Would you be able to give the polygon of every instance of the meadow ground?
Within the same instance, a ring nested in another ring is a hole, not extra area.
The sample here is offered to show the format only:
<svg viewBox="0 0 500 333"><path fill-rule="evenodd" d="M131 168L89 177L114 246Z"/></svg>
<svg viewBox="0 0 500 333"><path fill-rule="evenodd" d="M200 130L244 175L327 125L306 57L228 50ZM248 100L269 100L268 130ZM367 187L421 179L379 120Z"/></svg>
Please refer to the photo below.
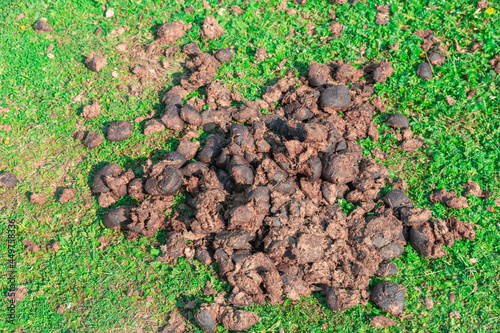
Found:
<svg viewBox="0 0 500 333"><path fill-rule="evenodd" d="M310 0L302 7L291 1L283 8L294 8L296 15L276 8L282 1L268 0L255 1L227 0L220 7L215 0L207 1L213 9L204 9L202 2L193 0L177 1L135 0L15 1L0 0L0 124L12 126L10 131L0 131L0 171L12 170L21 181L14 190L0 189L0 256L7 259L7 222L11 217L17 219L17 284L27 287L26 297L17 303L17 324L6 323L7 299L0 308L0 330L22 332L118 332L155 331L167 323L169 311L197 299L194 309L185 312L190 330L199 331L191 319L201 303L213 299L200 291L208 280L217 291L229 288L219 280L213 268L181 259L176 266L155 261L163 235L131 241L101 225L103 212L90 192L91 179L100 165L113 161L136 170L147 157L160 156L176 145L175 135L165 132L146 137L138 123L130 139L119 143L106 142L94 150L88 150L70 136L79 128L103 134L108 123L115 120L131 120L161 108L161 94L177 82L182 63L181 54L167 60L165 75L156 83L144 86L129 71L134 59L115 50L116 44L143 45L153 40L159 24L179 19L194 26L178 44L197 41L203 51L235 46L234 61L220 66L218 76L248 99L260 97L264 87L293 67L304 73L309 63L343 59L359 66L369 61L388 60L396 71L384 85L375 85L375 93L388 102L388 113L399 112L409 117L412 130L425 139L425 145L413 154L397 150L394 136L382 137L377 143L365 138L361 143L367 155L374 146L391 155L385 163L393 176L404 179L409 185L408 194L417 207L429 206L437 218L454 216L477 225L477 239L457 242L444 258L433 260L422 259L409 245L396 263L400 272L387 280L407 286L406 315L387 331L478 332L500 330L500 271L498 210L493 200L499 197L500 143L500 75L494 73L487 61L500 51L500 2L494 0L485 10L476 9L476 0L424 1L389 1L390 23L383 26L375 25L376 7L386 2L371 0L335 5L325 0ZM288 300L282 306L252 306L262 319L251 332L278 332L373 331L369 320L382 312L372 304L352 308L343 313L331 313L321 295L313 295L294 304ZM416 74L416 68L425 58L415 31L430 29L450 48L446 63L434 69L433 79L424 82ZM452 210L429 201L429 193L442 187L464 196L462 185L470 178L493 193L489 200L468 196L470 209ZM214 15L226 32L220 39L201 41L199 23L208 15ZM84 58L94 50L107 56L108 65L98 74L86 69ZM104 114L88 122L82 122L81 108L95 99L100 103ZM329 40L330 10L335 8L337 19L346 27L340 38ZM76 199L64 205L55 200L62 186L76 188ZM55 31L49 34L36 34L33 23L45 16ZM45 205L30 205L28 193L44 193L49 199ZM30 253L20 241L26 237L42 246L42 252ZM255 50L264 45L271 56L259 63L255 62ZM3 300L8 290L6 265L0 267ZM436 307L427 311L422 302L425 297L433 298ZM56 254L47 248L52 241L59 241L62 247ZM237 17L228 10L236 4L246 11ZM374 120L383 130L385 114L378 114ZM468 52L472 44L483 41L482 50ZM306 34L307 23L314 23L316 34ZM105 10L113 7L115 15L106 19ZM458 311L461 318L449 318L450 311ZM99 236L110 244L100 249ZM448 106L446 95L458 101ZM285 66L278 70L276 65L286 58ZM131 87L140 87L140 93L130 93ZM50 44L54 58L46 56ZM99 35L93 34L98 26L104 31ZM192 4L194 12L182 10ZM398 42L398 50L389 47ZM286 38L293 27L293 36Z"/></svg>

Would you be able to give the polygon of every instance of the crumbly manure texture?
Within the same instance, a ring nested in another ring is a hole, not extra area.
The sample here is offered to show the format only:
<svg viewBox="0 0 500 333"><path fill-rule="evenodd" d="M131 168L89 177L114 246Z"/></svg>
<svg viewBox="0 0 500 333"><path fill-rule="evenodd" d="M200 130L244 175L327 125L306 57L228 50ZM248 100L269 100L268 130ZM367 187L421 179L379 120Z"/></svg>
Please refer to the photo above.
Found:
<svg viewBox="0 0 500 333"><path fill-rule="evenodd" d="M454 239L475 237L472 226L455 219L443 220L434 218L428 209L415 207L404 191L396 189L382 196L381 191L390 180L387 168L365 155L356 141L369 137L378 138L378 130L371 118L381 109L380 100L371 98L374 92L373 84L387 81L394 70L389 63L376 63L359 70L346 63L311 64L308 75L297 78L293 70L266 89L262 100L250 101L232 107L233 96L226 87L213 81L220 61L206 52L189 52L186 64L191 76L167 92L163 99L166 110L161 122L168 128L185 133L176 151L168 153L164 159L154 164L148 161L141 178L115 164L107 164L95 176L93 190L107 207L126 194L140 201L137 206L115 208L105 219L108 227L123 230L129 239L154 235L157 230L167 229L167 239L158 260L175 263L179 257L195 258L205 264L217 263L219 276L233 288L226 301L232 306L216 303L204 304L194 319L204 332L214 332L218 323L230 330L245 330L260 320L256 314L235 309L257 303L282 304L285 299L297 300L318 290L326 295L328 308L334 311L343 311L359 304L364 305L371 299L383 310L397 316L403 314L405 293L403 286L381 282L370 295L370 276L387 277L397 273L397 268L391 260L401 256L408 241L424 258L446 255L443 245L451 246ZM204 86L208 107L197 107L195 103L183 102L188 92ZM410 139L408 119L402 115L392 115L387 122L397 131L405 131L405 138ZM174 195L184 191L188 209L170 211ZM188 140L196 129L210 131L203 146ZM357 207L347 215L337 203L339 197ZM373 325L390 325L379 318ZM261 112L264 108L269 110L268 115ZM166 218L164 212L173 213Z"/></svg>

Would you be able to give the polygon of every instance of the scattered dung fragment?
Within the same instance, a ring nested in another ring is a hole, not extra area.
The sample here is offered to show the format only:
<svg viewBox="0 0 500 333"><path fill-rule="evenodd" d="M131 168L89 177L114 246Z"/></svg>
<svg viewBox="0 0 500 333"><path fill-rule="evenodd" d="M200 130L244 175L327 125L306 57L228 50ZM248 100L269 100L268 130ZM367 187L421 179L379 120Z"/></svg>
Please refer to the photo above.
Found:
<svg viewBox="0 0 500 333"><path fill-rule="evenodd" d="M167 105L166 110L164 115L162 116L161 121L166 127L167 128L175 131L178 132L182 131L184 129L185 125L184 121L180 118L179 113L178 107L174 105Z"/></svg>
<svg viewBox="0 0 500 333"><path fill-rule="evenodd" d="M424 141L420 139L415 139L411 138L413 139L408 139L403 141L399 147L399 149L408 152L413 152L419 149L424 143Z"/></svg>
<svg viewBox="0 0 500 333"><path fill-rule="evenodd" d="M198 140L194 142L183 140L179 142L179 145L177 149L177 152L181 154L188 160L189 160L193 159L196 155L200 148L200 144Z"/></svg>
<svg viewBox="0 0 500 333"><path fill-rule="evenodd" d="M476 7L476 8L481 10L486 8L490 5L489 1L485 0L481 0L477 2Z"/></svg>
<svg viewBox="0 0 500 333"><path fill-rule="evenodd" d="M409 127L409 122L407 117L401 114L392 114L387 117L385 121L390 127L394 128L405 129Z"/></svg>
<svg viewBox="0 0 500 333"><path fill-rule="evenodd" d="M185 326L186 326L183 318L182 315L175 311L170 313L170 317L168 323L168 325L164 327L161 333L181 333L185 332Z"/></svg>
<svg viewBox="0 0 500 333"><path fill-rule="evenodd" d="M432 310L434 307L434 302L431 298L427 297L425 297L425 300L424 298L423 303L426 309L428 310Z"/></svg>
<svg viewBox="0 0 500 333"><path fill-rule="evenodd" d="M4 173L0 173L0 186L9 189L14 188L17 184L17 179L13 173L11 172L2 172Z"/></svg>
<svg viewBox="0 0 500 333"><path fill-rule="evenodd" d="M500 74L500 54L496 54L488 63L491 65L491 69L494 70L495 73Z"/></svg>
<svg viewBox="0 0 500 333"><path fill-rule="evenodd" d="M27 239L23 239L22 244L24 244L29 252L35 253L40 251L40 246L35 243L34 242Z"/></svg>
<svg viewBox="0 0 500 333"><path fill-rule="evenodd" d="M180 51L179 47L175 45L170 47L169 46L166 50L165 48L165 55L168 59L169 58L173 57L176 53Z"/></svg>
<svg viewBox="0 0 500 333"><path fill-rule="evenodd" d="M60 203L65 204L74 199L76 191L74 190L76 189L69 188L65 188L62 192L60 197L59 200Z"/></svg>
<svg viewBox="0 0 500 333"><path fill-rule="evenodd" d="M347 108L351 103L351 97L349 93L349 89L344 85L334 85L326 88L321 94L319 99L319 103L322 108L327 112L333 113L334 110L342 110Z"/></svg>
<svg viewBox="0 0 500 333"><path fill-rule="evenodd" d="M30 197L30 203L33 205L43 205L48 200L46 196L44 194L40 193L32 193Z"/></svg>
<svg viewBox="0 0 500 333"><path fill-rule="evenodd" d="M385 83L386 79L391 76L394 72L394 68L393 67L390 63L386 62L381 62L374 71L373 74L373 78L375 82L381 83Z"/></svg>
<svg viewBox="0 0 500 333"><path fill-rule="evenodd" d="M195 315L194 318L196 322L196 324L204 331L202 332L210 333L215 332L216 328L216 322L214 318L208 309L201 308Z"/></svg>
<svg viewBox="0 0 500 333"><path fill-rule="evenodd" d="M127 194L127 185L134 177L133 171L129 169L125 171L115 163L111 163L102 167L94 176L92 187L92 192L99 195L98 202L101 207L106 208L112 205L120 198Z"/></svg>
<svg viewBox="0 0 500 333"><path fill-rule="evenodd" d="M383 281L376 285L371 294L370 297L373 302L384 311L391 314L395 316L401 316L404 309L404 305L406 288L397 284L386 281Z"/></svg>
<svg viewBox="0 0 500 333"><path fill-rule="evenodd" d="M450 104L450 106L456 104L457 101L450 96L446 96L446 100L449 106Z"/></svg>
<svg viewBox="0 0 500 333"><path fill-rule="evenodd" d="M443 64L446 60L446 57L443 55L439 53L435 52L432 52L428 54L428 59L430 63L434 66L439 66Z"/></svg>
<svg viewBox="0 0 500 333"><path fill-rule="evenodd" d="M131 122L127 121L115 121L117 122L112 122L108 127L107 131L107 135L106 137L108 141L114 142L118 142L123 141L129 138L132 132L133 126Z"/></svg>
<svg viewBox="0 0 500 333"><path fill-rule="evenodd" d="M49 21L45 18L40 18L35 24L35 28L34 26L35 32L36 32L40 34L48 32L52 32L54 31L53 29L48 22Z"/></svg>
<svg viewBox="0 0 500 333"><path fill-rule="evenodd" d="M121 206L107 212L104 217L103 223L106 227L111 229L116 228L122 227L126 225L130 222L130 208L126 206Z"/></svg>
<svg viewBox="0 0 500 333"><path fill-rule="evenodd" d="M384 316L375 316L370 322L370 324L372 327L379 328L391 327L396 325L396 322L389 318Z"/></svg>
<svg viewBox="0 0 500 333"><path fill-rule="evenodd" d="M234 50L231 48L224 48L217 50L214 55L216 56L214 57L222 63L226 63L231 61L233 57L234 53Z"/></svg>
<svg viewBox="0 0 500 333"><path fill-rule="evenodd" d="M192 56L200 54L201 52L196 42L192 42L185 45L184 44L183 51L186 55Z"/></svg>
<svg viewBox="0 0 500 333"><path fill-rule="evenodd" d="M401 209L400 217L402 221L405 226L417 226L422 224L430 220L432 216L432 212L427 208L422 209L418 208L405 207Z"/></svg>
<svg viewBox="0 0 500 333"><path fill-rule="evenodd" d="M377 12L375 23L377 25L386 25L390 23L389 16L387 12L379 12L378 14ZM383 6L386 7L388 6ZM379 7L381 7L380 5Z"/></svg>
<svg viewBox="0 0 500 333"><path fill-rule="evenodd" d="M111 8L107 8L106 13L105 11L105 16L106 18L110 18L110 17L114 16L115 13L113 9Z"/></svg>
<svg viewBox="0 0 500 333"><path fill-rule="evenodd" d="M83 141L83 145L89 149L93 149L97 147L103 143L104 138L105 137L92 131L89 131L84 140Z"/></svg>
<svg viewBox="0 0 500 333"><path fill-rule="evenodd" d="M233 309L234 308L227 307L225 311L222 313L221 317L222 325L227 329L233 331L244 331L248 329L256 324L260 321L260 317L256 313L249 311Z"/></svg>
<svg viewBox="0 0 500 333"><path fill-rule="evenodd" d="M255 57L257 61L262 61L266 59L267 57L267 50L265 46L261 47L260 47L256 50Z"/></svg>
<svg viewBox="0 0 500 333"><path fill-rule="evenodd" d="M446 189L442 189L431 194L430 199L434 204L439 202L450 208L454 209L469 208L468 204L467 199L463 197L459 197L454 193L449 192L448 193Z"/></svg>
<svg viewBox="0 0 500 333"><path fill-rule="evenodd" d="M374 274L379 277L383 278L392 276L398 273L398 269L395 263L393 262L389 262L385 261L385 262L380 263L378 268L376 272Z"/></svg>
<svg viewBox="0 0 500 333"><path fill-rule="evenodd" d="M115 50L119 51L120 52L126 52L128 47L128 44L126 43L121 43L115 46Z"/></svg>
<svg viewBox="0 0 500 333"><path fill-rule="evenodd" d="M166 129L165 125L160 121L156 119L149 119L144 125L144 134L147 136L160 132L165 131Z"/></svg>
<svg viewBox="0 0 500 333"><path fill-rule="evenodd" d="M168 45L173 44L179 39L183 38L186 29L186 25L181 21L175 21L173 22L165 23L157 30L157 34L161 43L164 45Z"/></svg>
<svg viewBox="0 0 500 333"><path fill-rule="evenodd" d="M221 37L224 33L224 31L213 16L207 16L203 21L201 28L201 37L204 39L215 39Z"/></svg>
<svg viewBox="0 0 500 333"><path fill-rule="evenodd" d="M82 111L82 115L87 121L91 120L96 117L100 115L102 111L100 106L98 102L96 101L92 102L94 103L84 106L84 107Z"/></svg>
<svg viewBox="0 0 500 333"><path fill-rule="evenodd" d="M202 118L198 111L191 106L190 105L186 105L181 109L179 114L180 118L188 124L197 127L201 124L202 120Z"/></svg>
<svg viewBox="0 0 500 333"><path fill-rule="evenodd" d="M469 179L467 183L462 185L467 190L466 195L471 195L475 196L479 198L488 198L491 194L491 192L481 190L480 186L476 183Z"/></svg>
<svg viewBox="0 0 500 333"><path fill-rule="evenodd" d="M50 249L55 252L58 252L60 250L61 246L60 242L58 241L53 242L50 246Z"/></svg>
<svg viewBox="0 0 500 333"><path fill-rule="evenodd" d="M90 56L86 58L85 63L88 69L89 69L95 72L99 72L104 68L107 63L105 57L101 56L94 55L90 55Z"/></svg>
<svg viewBox="0 0 500 333"><path fill-rule="evenodd" d="M333 287L334 288L330 288L326 297L327 304L329 309L333 311L344 311L360 303L360 295L359 291L355 290L349 290L337 288Z"/></svg>
<svg viewBox="0 0 500 333"><path fill-rule="evenodd" d="M432 69L428 62L424 62L419 65L417 69L417 75L421 78L425 80L430 80L432 77Z"/></svg>
<svg viewBox="0 0 500 333"><path fill-rule="evenodd" d="M399 215L402 209L414 208L413 207L413 205L407 194L400 190L393 190L389 192L385 196L384 200L386 204L387 205L398 215Z"/></svg>
<svg viewBox="0 0 500 333"><path fill-rule="evenodd" d="M332 34L331 38L340 38L342 34L344 27L341 23L337 21L333 21L329 28L328 29Z"/></svg>
<svg viewBox="0 0 500 333"><path fill-rule="evenodd" d="M313 87L317 87L322 86L326 84L330 78L330 70L327 65L316 63L317 62L312 62L309 67L308 70L308 78L309 84Z"/></svg>

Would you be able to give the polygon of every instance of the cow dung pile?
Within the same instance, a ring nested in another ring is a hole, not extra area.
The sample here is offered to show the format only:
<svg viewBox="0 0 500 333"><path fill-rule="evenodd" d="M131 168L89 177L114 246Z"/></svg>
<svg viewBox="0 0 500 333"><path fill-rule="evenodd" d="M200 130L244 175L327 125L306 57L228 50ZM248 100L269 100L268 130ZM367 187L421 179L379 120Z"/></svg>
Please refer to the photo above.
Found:
<svg viewBox="0 0 500 333"><path fill-rule="evenodd" d="M211 304L203 304L195 316L196 323L206 332L214 332L220 322L226 329L241 331L249 328L261 320L256 313L239 309L257 303L281 304L286 299L295 300L319 291L325 295L328 307L333 311L343 311L358 304L366 304L370 299L383 310L395 316L403 316L405 287L386 281L381 282L369 293L370 276L387 277L397 273L397 267L390 260L401 256L408 242L424 257L438 257L446 254L441 245L452 246L454 239L476 237L472 225L453 218L448 220L433 218L429 208L416 208L402 189L394 189L382 197L381 190L390 182L388 170L369 156L364 158L362 148L355 142L368 136L378 141L378 131L372 119L380 100L372 99L374 82L383 83L393 72L392 66L385 62L370 64L363 69L353 68L349 63L337 62L310 65L307 77L298 77L294 70L267 89L261 101L251 101L234 108L235 97L226 86L213 82L220 62L213 56L191 45L185 49L189 55L187 66L192 75L164 95L165 115L151 122L181 133L178 150L167 153L164 159L155 164L148 160L143 178L137 178L132 170L125 170L113 163L106 165L94 176L93 187L101 207L109 207L126 194L140 202L139 206L121 206L106 212L104 219L105 227L123 230L127 237L152 236L161 228L168 231L159 260L174 263L179 257L194 258L205 264L217 263L219 276L232 286L232 294ZM388 117L387 123L397 131L408 130L408 119L402 115ZM206 100L183 102L188 93L205 86ZM186 202L182 210L171 211L174 194L185 192ZM198 128L210 132L204 145L192 141ZM357 206L347 215L337 203L340 198Z"/></svg>

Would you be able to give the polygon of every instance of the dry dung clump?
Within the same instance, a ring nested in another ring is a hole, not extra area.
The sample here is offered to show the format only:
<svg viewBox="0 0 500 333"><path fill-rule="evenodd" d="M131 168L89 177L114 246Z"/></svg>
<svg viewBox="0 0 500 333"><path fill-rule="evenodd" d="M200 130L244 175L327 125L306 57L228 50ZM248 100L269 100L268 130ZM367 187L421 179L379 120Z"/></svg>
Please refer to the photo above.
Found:
<svg viewBox="0 0 500 333"><path fill-rule="evenodd" d="M224 31L217 21L213 16L207 16L203 21L203 23L201 27L201 37L204 39L215 39L221 37L224 33Z"/></svg>
<svg viewBox="0 0 500 333"><path fill-rule="evenodd" d="M90 55L90 56L86 58L85 63L88 69L95 72L99 72L104 68L107 63L105 57L94 55Z"/></svg>
<svg viewBox="0 0 500 333"><path fill-rule="evenodd" d="M368 137L378 138L378 132L372 117L380 107L378 99L370 100L375 82L383 83L394 71L388 62L373 63L360 70L342 62L310 65L308 76L297 78L293 70L267 89L261 101L247 101L236 108L232 102L237 100L226 86L213 82L219 63L218 57L200 51L190 44L186 64L191 75L165 94L165 115L146 126L148 133L166 128L183 133L177 151L170 152L158 163L149 162L144 167L144 177L137 178L131 170L125 170L113 163L104 166L94 177L93 192L99 195L99 205L108 207L127 194L141 202L136 206L121 206L106 212L104 226L122 230L129 239L153 235L160 229L169 230L158 261L175 262L179 257L194 258L205 264L217 263L219 276L233 287L232 294L211 304L203 304L194 319L204 332L214 332L220 322L226 329L239 331L247 329L260 320L256 313L234 309L256 303L282 304L285 299L297 300L319 290L326 296L328 307L333 311L343 311L358 304L366 304L370 299L383 310L400 317L404 309L405 287L383 281L369 294L370 276L388 277L397 273L397 267L389 261L400 256L409 241L423 257L438 257L446 254L442 246L452 246L454 239L476 237L472 225L453 219L433 219L430 210L415 207L403 190L394 189L382 197L381 190L390 182L388 170L370 157L364 157L362 149L355 141ZM391 127L405 131L405 139L411 139L408 118L395 113L386 120ZM188 92L205 87L207 108L191 101L183 102ZM174 197L180 191L185 192L188 210L171 210ZM203 147L190 141L197 129L210 132ZM337 203L338 198L358 206L347 215ZM448 204L455 202L443 193L434 197ZM391 325L391 321L376 319L373 326ZM266 115L260 111L265 108L272 111Z"/></svg>
<svg viewBox="0 0 500 333"><path fill-rule="evenodd" d="M11 172L2 172L4 173L0 173L0 186L9 189L14 188L17 184L18 181L15 175Z"/></svg>

